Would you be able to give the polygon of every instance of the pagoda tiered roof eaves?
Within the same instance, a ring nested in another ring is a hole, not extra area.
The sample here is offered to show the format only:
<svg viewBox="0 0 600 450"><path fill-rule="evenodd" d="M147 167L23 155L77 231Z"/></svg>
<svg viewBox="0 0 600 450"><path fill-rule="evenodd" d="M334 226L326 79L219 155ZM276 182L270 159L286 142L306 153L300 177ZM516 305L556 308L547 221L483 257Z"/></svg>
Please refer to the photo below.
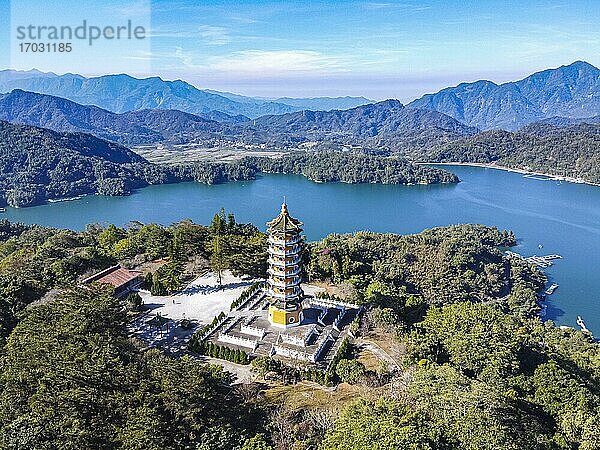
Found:
<svg viewBox="0 0 600 450"><path fill-rule="evenodd" d="M298 232L303 231L301 227L303 223L297 219L290 216L287 207L286 203L283 203L280 214L276 218L269 222L267 224L270 230L277 231L293 231Z"/></svg>

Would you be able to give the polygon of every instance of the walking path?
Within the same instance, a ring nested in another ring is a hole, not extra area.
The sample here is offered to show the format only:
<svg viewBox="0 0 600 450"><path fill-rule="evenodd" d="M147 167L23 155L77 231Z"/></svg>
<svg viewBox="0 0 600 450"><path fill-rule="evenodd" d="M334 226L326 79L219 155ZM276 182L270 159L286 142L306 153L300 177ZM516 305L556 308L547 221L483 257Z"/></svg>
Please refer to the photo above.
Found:
<svg viewBox="0 0 600 450"><path fill-rule="evenodd" d="M401 370L399 365L394 358L390 356L387 352L378 345L372 342L366 340L362 338L359 338L354 341L354 345L359 348L368 350L380 359L388 363L390 371L397 370Z"/></svg>

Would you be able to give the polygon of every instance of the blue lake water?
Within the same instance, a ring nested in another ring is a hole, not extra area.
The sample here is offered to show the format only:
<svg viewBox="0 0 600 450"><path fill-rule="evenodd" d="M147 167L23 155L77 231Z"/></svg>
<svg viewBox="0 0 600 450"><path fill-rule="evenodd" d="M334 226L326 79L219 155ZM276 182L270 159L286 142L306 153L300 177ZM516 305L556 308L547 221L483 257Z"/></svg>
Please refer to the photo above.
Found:
<svg viewBox="0 0 600 450"><path fill-rule="evenodd" d="M252 222L264 230L266 222L276 215L285 195L291 212L305 223L305 234L309 240L316 240L332 232L351 232L365 229L379 232L416 233L426 228L462 223L480 223L514 231L520 240L516 251L527 256L535 254L561 254L564 258L546 271L552 281L561 285L549 299L546 317L560 324L575 326L576 315L581 315L592 332L600 336L600 187L528 178L520 174L476 167L452 166L451 170L463 180L456 185L418 186L323 184L314 183L301 176L287 175L266 175L254 181L209 186L195 183L155 186L143 189L128 197L88 197L77 200L21 209L8 208L2 216L14 221L81 230L89 223L114 223L120 226L132 220L169 224L188 217L198 223L209 223L213 215L222 207L235 213L237 221Z"/></svg>

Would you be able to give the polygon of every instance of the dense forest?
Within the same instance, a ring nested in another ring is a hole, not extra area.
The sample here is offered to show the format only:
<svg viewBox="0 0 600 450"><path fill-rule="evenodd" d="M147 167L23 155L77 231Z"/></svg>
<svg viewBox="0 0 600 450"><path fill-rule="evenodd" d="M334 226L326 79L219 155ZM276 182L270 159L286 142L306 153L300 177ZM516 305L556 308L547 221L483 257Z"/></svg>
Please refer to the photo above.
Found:
<svg viewBox="0 0 600 450"><path fill-rule="evenodd" d="M371 306L370 317L385 324L404 348L403 371L387 394L378 398L360 399L344 408L325 435L321 448L329 450L411 449L588 449L600 449L600 346L583 333L558 329L550 322L542 323L537 317L537 295L546 279L537 269L518 260L506 260L498 249L516 243L512 234L484 227L463 225L426 231L414 236L381 235L369 233L328 237L311 248L310 276L348 282L357 289L356 296Z"/></svg>
<svg viewBox="0 0 600 450"><path fill-rule="evenodd" d="M434 229L407 236L362 232L351 235L333 235L306 246L306 276L309 280L332 282L368 308L358 334L381 328L403 351L399 358L400 370L376 379L369 377L361 363L352 358L340 360L337 371L341 380L368 389L346 399L333 411L328 404L297 409L263 393L264 385L232 385L228 373L188 356L176 360L154 350L141 353L138 344L125 335L126 308L101 287L86 289L74 287L80 277L118 262L129 267L161 257L182 278L190 261L204 261L205 267L229 268L239 274L264 275L266 236L251 224L239 224L222 210L208 227L185 221L168 227L131 223L125 228L92 226L79 232L0 222L0 286L3 342L0 354L0 448L204 449L274 450L453 449L462 450L501 449L594 450L599 448L600 374L600 347L582 332L561 329L537 319L537 295L546 282L543 273L522 261L504 257L501 250L516 243L513 233L473 224ZM264 361L266 371L277 367Z"/></svg>
<svg viewBox="0 0 600 450"><path fill-rule="evenodd" d="M49 199L60 199L90 194L107 195L125 195L136 189L150 185L194 180L207 183L216 183L253 177L254 173L249 169L238 164L210 163L200 163L190 166L172 168L151 164L138 155L124 147L81 133L59 133L39 128L0 122L0 205L29 206L39 204Z"/></svg>
<svg viewBox="0 0 600 450"><path fill-rule="evenodd" d="M276 158L266 158L246 157L244 162L256 168L257 172L274 173L301 174L314 181L324 182L367 183L400 184L416 184L455 183L459 181L457 176L449 172L414 164L402 158L371 155L358 152L328 152L295 153Z"/></svg>
<svg viewBox="0 0 600 450"><path fill-rule="evenodd" d="M579 178L592 183L600 183L600 124L580 124L562 128L547 124L533 124L515 132L495 130L485 132L429 150L422 158L429 161L446 162L491 163L507 167L541 172L553 175Z"/></svg>

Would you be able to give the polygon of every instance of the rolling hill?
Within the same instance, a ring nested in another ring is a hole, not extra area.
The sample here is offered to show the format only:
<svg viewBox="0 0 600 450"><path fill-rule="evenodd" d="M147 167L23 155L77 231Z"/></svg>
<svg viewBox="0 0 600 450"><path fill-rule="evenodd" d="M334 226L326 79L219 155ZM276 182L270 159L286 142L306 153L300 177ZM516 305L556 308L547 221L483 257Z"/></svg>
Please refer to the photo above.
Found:
<svg viewBox="0 0 600 450"><path fill-rule="evenodd" d="M139 169L151 165L141 157L126 148L83 133L60 133L45 129L0 121L0 203L15 206L28 206L41 203L47 199L62 198L92 193L107 194L124 194L134 188L149 184L140 177Z"/></svg>
<svg viewBox="0 0 600 450"><path fill-rule="evenodd" d="M15 90L8 94L0 95L0 119L7 121L46 128L60 132L85 132L101 138L127 145L145 144L168 141L173 142L186 142L200 138L207 138L215 133L227 134L228 125L176 110L144 110L118 114L93 106L85 106L62 98L19 90Z"/></svg>
<svg viewBox="0 0 600 450"><path fill-rule="evenodd" d="M276 114L292 111L297 108L273 102L259 100L243 103L232 100L220 95L198 89L190 84L180 80L166 81L158 77L139 79L125 74L109 75L91 78L71 74L48 76L39 76L36 72L32 77L14 76L14 71L1 71L0 76L0 92L8 92L18 89L62 97L84 105L93 105L117 113L147 109L175 109L194 114L209 113L214 110L231 115L244 115L248 117L255 117L265 114Z"/></svg>
<svg viewBox="0 0 600 450"><path fill-rule="evenodd" d="M447 142L477 133L478 129L467 126L448 116L434 111L406 107L396 100L386 100L378 103L361 106L347 110L321 111L304 111L275 116L264 116L253 121L255 128L275 134L299 137L309 141L320 141L327 140L337 142L385 146L393 150L409 150L414 147L420 148L435 143Z"/></svg>

